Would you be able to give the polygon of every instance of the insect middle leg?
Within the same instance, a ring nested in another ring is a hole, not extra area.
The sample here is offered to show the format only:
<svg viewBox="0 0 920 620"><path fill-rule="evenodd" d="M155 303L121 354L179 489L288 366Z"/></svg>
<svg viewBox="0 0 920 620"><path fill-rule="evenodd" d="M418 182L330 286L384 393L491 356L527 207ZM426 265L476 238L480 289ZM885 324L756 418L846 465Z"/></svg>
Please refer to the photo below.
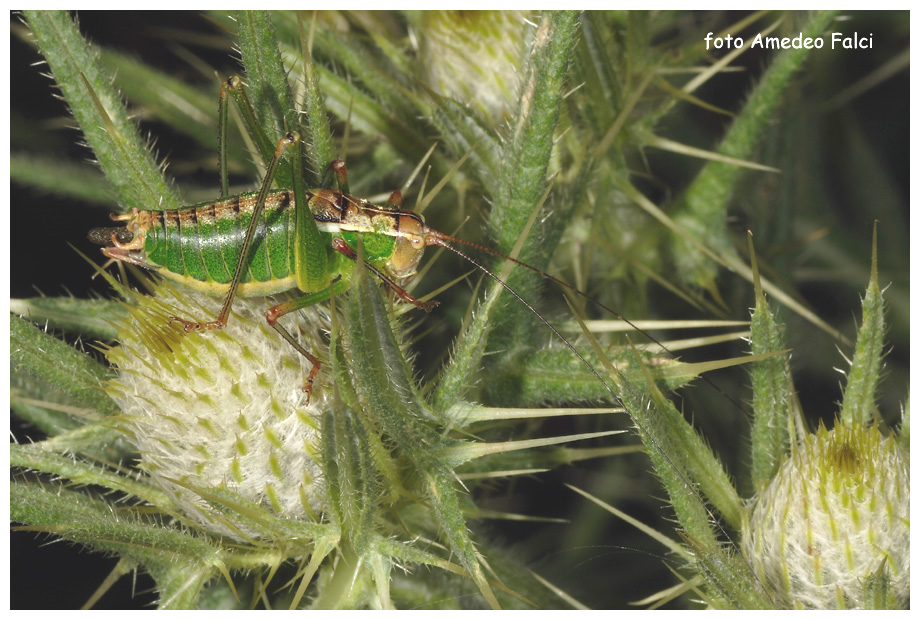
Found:
<svg viewBox="0 0 920 620"><path fill-rule="evenodd" d="M307 394L307 402L308 404L312 395L314 380L321 367L321 361L302 346L278 320L285 315L326 300L345 291L349 287L350 283L344 280L337 280L327 289L292 300L269 308L266 312L266 322L285 339L290 345L311 362L312 367L302 390Z"/></svg>

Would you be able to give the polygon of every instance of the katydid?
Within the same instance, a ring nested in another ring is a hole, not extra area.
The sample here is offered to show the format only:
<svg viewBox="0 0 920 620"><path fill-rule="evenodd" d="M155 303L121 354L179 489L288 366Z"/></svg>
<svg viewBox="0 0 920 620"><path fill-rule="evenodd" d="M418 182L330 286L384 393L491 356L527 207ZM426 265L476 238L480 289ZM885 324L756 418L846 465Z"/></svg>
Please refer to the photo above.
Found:
<svg viewBox="0 0 920 620"><path fill-rule="evenodd" d="M360 238L366 267L393 290L402 300L430 312L439 302L416 300L400 284L414 275L426 247L434 244L456 253L499 283L540 319L566 345L604 386L608 385L597 371L534 307L488 268L451 244L463 244L517 263L576 293L628 323L622 315L565 282L537 268L485 246L452 237L427 227L420 215L400 208L403 199L398 191L392 193L385 205L379 207L339 189L304 189L299 135L292 131L278 141L273 151L255 121L254 113L240 78L233 76L221 86L218 139L221 199L176 210L152 211L134 209L129 213L110 216L124 226L92 229L89 240L103 246L103 254L109 258L143 267L192 288L225 297L219 317L210 321L194 321L172 316L189 332L222 328L227 322L235 296L266 296L296 289L306 294L266 310L266 322L312 364L304 389L309 400L321 363L277 321L288 313L319 303L348 289ZM259 192L229 197L226 152L228 99L232 95L236 100L251 134L263 152L272 152ZM273 182L284 168L280 165L286 151L292 148L295 173L289 175L293 189L272 189ZM347 172L343 160L334 160L329 166L340 188L347 188ZM622 407L619 397L607 386L612 396Z"/></svg>
<svg viewBox="0 0 920 620"><path fill-rule="evenodd" d="M313 364L304 389L309 396L321 362L298 343L278 321L285 314L326 300L332 295L347 290L352 261L357 260L357 243L360 235L367 267L406 301L429 312L438 302L420 302L409 295L397 282L414 275L425 246L441 242L441 235L427 228L418 214L398 209L400 198L395 192L386 206L376 206L338 190L324 189L307 190L299 189L271 190L272 176L285 150L301 141L297 133L290 133L279 141L260 191L171 211L147 211L134 209L131 213L113 216L113 220L126 222L124 229L94 229L89 239L108 245L102 251L107 257L155 270L163 276L195 289L226 296L220 314L214 321L201 322L172 317L183 324L187 332L222 328L227 322L235 296L266 296L297 288L306 295L267 309L266 322ZM341 171L345 165L338 159L332 166Z"/></svg>

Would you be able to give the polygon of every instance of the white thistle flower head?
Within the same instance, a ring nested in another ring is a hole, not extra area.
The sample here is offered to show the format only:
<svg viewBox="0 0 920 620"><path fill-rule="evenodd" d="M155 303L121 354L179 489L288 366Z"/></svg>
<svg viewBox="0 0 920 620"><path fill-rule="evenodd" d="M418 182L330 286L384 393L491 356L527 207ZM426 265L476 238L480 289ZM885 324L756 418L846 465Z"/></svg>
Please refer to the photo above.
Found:
<svg viewBox="0 0 920 620"><path fill-rule="evenodd" d="M227 492L282 518L312 518L323 509L322 471L320 465L320 419L326 400L319 378L308 406L302 387L311 366L264 321L269 303L265 298L235 300L228 324L221 330L187 333L171 316L197 320L210 320L219 314L222 299L160 283L155 297L137 295L137 305L129 307L129 318L119 326L119 345L107 351L108 360L118 367L118 376L107 388L125 414L125 431L140 452L142 468L174 498L181 513L211 532L237 537L261 535L233 519L231 511L221 511L203 497L209 489ZM321 332L329 323L317 308L283 317L292 334L299 335L308 351L321 341Z"/></svg>
<svg viewBox="0 0 920 620"><path fill-rule="evenodd" d="M840 424L832 430L821 428L796 447L770 483L755 499L749 529L744 538L745 551L779 606L822 609L866 607L868 585L884 578L890 606L905 607L909 604L909 573L910 551L909 503L910 489L909 456L893 437L884 437L877 428L849 428Z"/></svg>

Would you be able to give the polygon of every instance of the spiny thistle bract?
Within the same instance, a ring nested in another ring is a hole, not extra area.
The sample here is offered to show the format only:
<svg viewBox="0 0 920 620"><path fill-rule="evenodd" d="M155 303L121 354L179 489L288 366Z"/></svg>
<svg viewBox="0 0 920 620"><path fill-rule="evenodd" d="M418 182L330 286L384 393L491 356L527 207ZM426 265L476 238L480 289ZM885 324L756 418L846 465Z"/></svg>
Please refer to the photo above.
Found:
<svg viewBox="0 0 920 620"><path fill-rule="evenodd" d="M123 301L40 298L10 303L15 313L106 343L110 367L19 319L11 317L12 407L49 439L12 446L11 512L18 523L120 558L109 580L94 579L82 600L94 604L118 575L149 572L160 607L312 607L621 606L676 579L655 551L610 557L610 526L567 489L536 477L541 471L619 452L615 443L550 447L572 438L593 438L628 424L608 409L524 409L576 403L611 405L611 394L568 350L554 343L531 311L490 291L473 312L462 288L435 293L443 305L422 322L415 312L400 321L360 275L355 290L335 298L335 312L303 312L281 319L324 363L311 404L302 402L305 362L264 323L264 311L274 300L237 300L225 331L186 335L169 317L212 320L217 301L160 285L154 297L138 296L112 281ZM826 33L833 14L755 14L732 26L717 14L649 13L446 14L249 13L211 15L207 35L182 39L210 46L219 23L218 58L238 49L260 126L267 139L296 128L304 138L307 185L320 186L331 159L347 156L353 195L382 201L422 161L432 167L405 190L408 207L428 208L427 221L446 233L484 212L491 215L457 234L510 253L525 235L520 257L564 276L631 318L677 312L669 289L713 315L747 306L751 279L715 278L721 265L746 274L727 225L738 206L765 209L752 225L788 282L798 277L781 259L822 221L864 239L863 211L803 211L843 200L816 170L840 169L838 184L852 179L862 193L859 208L879 208L895 195L858 142L843 150L853 161L828 165L804 159L802 127L817 127L794 99L837 72L821 68L830 56L793 49L753 59L734 100L722 110L708 100L739 74L706 69L715 59L700 45L706 32L727 30ZM601 333L581 338L568 309L514 269L511 285L558 324L629 406L673 508L664 508L646 462L605 459L586 477L578 467L558 472L610 504L647 502L643 520L662 530L677 522L683 539L668 545L686 584L647 603L702 601L714 607L820 606L901 607L909 568L898 554L841 542L852 572L819 562L816 599L805 577L755 553L767 547L792 557L750 514L778 507L787 494L770 485L803 461L817 437L880 432L880 439L852 444L909 450L906 429L897 435L863 420L842 430L800 433L781 342L753 333L758 366L773 368L755 386L753 454L738 457L749 392L742 380L713 406L683 405L690 417L728 430L732 445L712 451L660 390L717 365L658 364L661 352L642 353ZM214 169L216 72L173 43L156 42L157 62L174 49L196 69L160 70L111 48L86 46L70 15L30 13L26 16L65 99L113 189L100 200L101 176L45 155L22 157L14 133L24 127L29 151L59 151L43 126L14 121L12 179L119 209L176 207L216 197L216 174L192 187L189 169ZM227 145L232 180L259 181L265 153L232 134ZM414 295L451 281L466 267L430 255ZM168 125L158 144L185 194L162 175L161 162L135 127L136 119ZM883 265L901 265L896 217L882 246ZM897 334L907 333L901 281L889 293ZM68 242L106 218L97 210L69 227ZM768 293L830 332L809 310L773 286ZM14 245L12 255L35 255L35 235L14 235ZM869 510L829 516L842 529L880 506L880 495ZM43 215L40 239L43 257L59 244ZM753 469L746 494L729 481L747 478L735 464L750 461ZM878 364L853 363L870 378L855 381L876 388ZM813 350L792 337L794 368ZM449 177L430 202L412 193ZM91 269L68 254L50 271L77 264L84 279ZM840 253L823 268L854 274ZM241 73L239 66L217 60L219 76ZM689 151L676 141L695 142L718 152ZM689 155L711 160L700 170L687 165ZM766 401L779 407L772 417L757 414ZM537 524L545 518L571 517L572 524ZM818 186L801 195L799 173ZM752 162L761 159L783 169L781 176ZM640 546L629 534L616 548Z"/></svg>

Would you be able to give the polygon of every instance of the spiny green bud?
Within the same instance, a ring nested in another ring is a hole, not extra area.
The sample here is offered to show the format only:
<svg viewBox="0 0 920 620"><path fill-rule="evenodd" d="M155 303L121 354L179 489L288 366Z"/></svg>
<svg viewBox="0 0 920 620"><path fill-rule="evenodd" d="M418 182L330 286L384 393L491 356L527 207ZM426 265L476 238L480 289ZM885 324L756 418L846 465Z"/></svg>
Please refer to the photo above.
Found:
<svg viewBox="0 0 920 620"><path fill-rule="evenodd" d="M106 352L110 361L119 368L118 378L106 387L125 413L125 431L140 452L142 467L176 499L178 511L213 532L228 535L259 536L259 532L233 521L232 510L218 516L205 497L210 489L229 493L279 516L296 518L311 517L323 507L322 472L319 463L319 417L326 399L318 382L308 406L302 388L310 366L265 322L266 300L236 299L228 324L221 330L186 333L181 322L169 320L172 316L194 320L213 320L220 311L221 299L160 284L155 297L137 295L137 304L129 308L129 318L119 326L119 345ZM310 350L325 322L314 312L300 316L301 337ZM284 316L292 333L296 315Z"/></svg>
<svg viewBox="0 0 920 620"><path fill-rule="evenodd" d="M779 606L813 608L863 608L876 605L880 579L887 593L885 605L891 607L909 606L909 568L910 546L909 507L910 485L909 456L893 437L884 437L877 428L847 428L839 425L831 431L821 428L796 447L769 484L755 500L751 518L751 527L744 539L745 551Z"/></svg>

